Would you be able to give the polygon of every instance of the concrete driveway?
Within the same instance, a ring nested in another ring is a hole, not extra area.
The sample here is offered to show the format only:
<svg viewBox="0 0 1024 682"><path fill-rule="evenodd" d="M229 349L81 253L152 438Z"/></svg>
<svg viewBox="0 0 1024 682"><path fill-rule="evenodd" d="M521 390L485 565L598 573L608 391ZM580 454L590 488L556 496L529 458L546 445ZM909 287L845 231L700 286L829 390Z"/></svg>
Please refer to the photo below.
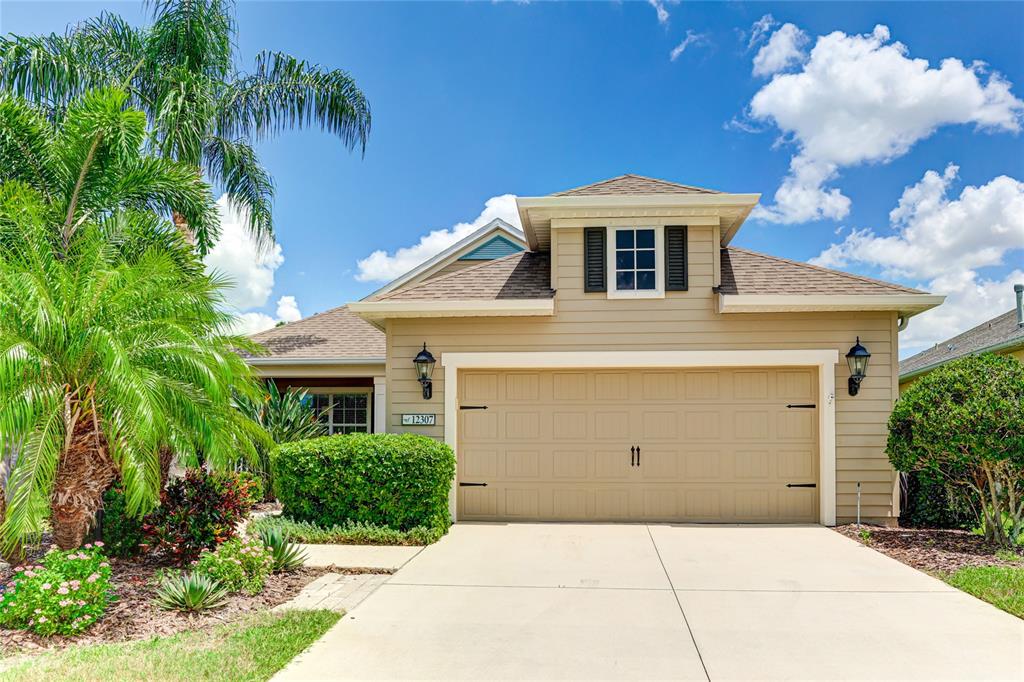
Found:
<svg viewBox="0 0 1024 682"><path fill-rule="evenodd" d="M279 679L670 679L685 680L850 679L871 680L1024 679L1024 622L823 527L542 524L457 524L446 538L421 552L279 675Z"/></svg>

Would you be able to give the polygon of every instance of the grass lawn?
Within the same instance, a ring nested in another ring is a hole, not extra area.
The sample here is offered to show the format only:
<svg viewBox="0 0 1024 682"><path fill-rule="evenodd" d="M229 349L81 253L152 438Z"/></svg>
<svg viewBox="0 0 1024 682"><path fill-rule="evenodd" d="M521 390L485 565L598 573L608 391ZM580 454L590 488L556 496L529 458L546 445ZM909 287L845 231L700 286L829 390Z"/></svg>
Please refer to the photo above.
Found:
<svg viewBox="0 0 1024 682"><path fill-rule="evenodd" d="M991 604L1020 618L1024 618L1024 567L990 566L962 568L944 578L948 583Z"/></svg>
<svg viewBox="0 0 1024 682"><path fill-rule="evenodd" d="M264 613L251 619L207 630L182 633L173 636L123 644L85 645L23 661L0 673L0 680L78 680L127 682L131 680L215 680L266 681L317 639L340 618L340 614L324 610L311 611L287 611L281 614Z"/></svg>

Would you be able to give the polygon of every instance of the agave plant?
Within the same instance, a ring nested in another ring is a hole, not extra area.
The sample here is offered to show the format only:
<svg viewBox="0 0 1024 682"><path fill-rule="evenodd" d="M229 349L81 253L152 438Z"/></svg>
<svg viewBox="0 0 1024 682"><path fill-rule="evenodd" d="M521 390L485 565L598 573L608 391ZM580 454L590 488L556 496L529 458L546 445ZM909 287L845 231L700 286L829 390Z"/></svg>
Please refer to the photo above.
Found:
<svg viewBox="0 0 1024 682"><path fill-rule="evenodd" d="M308 556L307 552L300 546L289 541L281 530L277 528L262 528L259 532L259 537L263 544L269 548L274 562L273 572L291 571L303 566Z"/></svg>
<svg viewBox="0 0 1024 682"><path fill-rule="evenodd" d="M207 576L196 573L181 573L164 578L157 589L156 602L163 609L190 612L197 612L221 607L228 598L228 591L215 580Z"/></svg>

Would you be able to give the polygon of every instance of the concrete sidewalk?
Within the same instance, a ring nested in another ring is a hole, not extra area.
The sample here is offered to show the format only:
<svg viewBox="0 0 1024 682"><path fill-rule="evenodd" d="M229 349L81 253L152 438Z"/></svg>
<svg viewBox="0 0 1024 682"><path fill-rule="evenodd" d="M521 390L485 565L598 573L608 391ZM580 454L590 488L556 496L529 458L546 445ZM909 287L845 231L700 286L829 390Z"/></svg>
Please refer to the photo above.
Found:
<svg viewBox="0 0 1024 682"><path fill-rule="evenodd" d="M302 544L301 547L308 553L305 565L316 567L363 568L389 570L398 570L425 548L418 546L383 546L320 544Z"/></svg>
<svg viewBox="0 0 1024 682"><path fill-rule="evenodd" d="M445 539L421 552L274 679L282 680L385 679L508 679L873 680L880 679L955 680L1024 680L1024 622L821 526L781 527L555 524L457 524Z"/></svg>

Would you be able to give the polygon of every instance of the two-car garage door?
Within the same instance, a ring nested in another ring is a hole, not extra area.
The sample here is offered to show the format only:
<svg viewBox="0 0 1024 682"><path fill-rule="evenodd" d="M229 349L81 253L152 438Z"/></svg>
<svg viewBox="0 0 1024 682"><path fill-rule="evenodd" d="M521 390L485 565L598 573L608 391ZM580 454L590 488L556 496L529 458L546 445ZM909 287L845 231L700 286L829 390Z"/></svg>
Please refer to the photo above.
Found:
<svg viewBox="0 0 1024 682"><path fill-rule="evenodd" d="M734 522L815 522L818 517L818 432L816 371L808 368L747 368L739 369L557 371L479 370L459 372L458 403L458 518L462 520L584 520Z"/></svg>

